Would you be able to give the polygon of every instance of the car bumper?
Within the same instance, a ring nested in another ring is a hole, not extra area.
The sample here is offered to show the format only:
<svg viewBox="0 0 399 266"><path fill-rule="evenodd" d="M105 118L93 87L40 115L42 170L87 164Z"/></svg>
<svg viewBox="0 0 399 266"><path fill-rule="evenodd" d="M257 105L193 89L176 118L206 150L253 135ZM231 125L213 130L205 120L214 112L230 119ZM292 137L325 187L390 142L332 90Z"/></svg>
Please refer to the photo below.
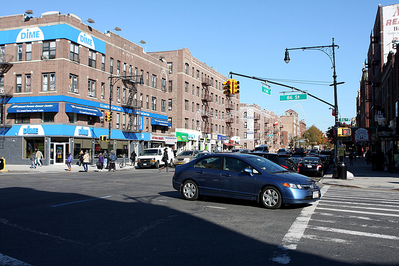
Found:
<svg viewBox="0 0 399 266"><path fill-rule="evenodd" d="M143 163L139 162L137 163L138 167L143 168L148 168L153 167L155 166L155 162L147 162Z"/></svg>
<svg viewBox="0 0 399 266"><path fill-rule="evenodd" d="M322 172L316 169L311 169L307 170L299 169L299 174L302 174L307 176L310 175L318 175Z"/></svg>
<svg viewBox="0 0 399 266"><path fill-rule="evenodd" d="M319 188L314 188L316 189L290 189L290 191L284 195L286 196L284 197L283 198L283 202L286 204L302 204L316 201L320 199L321 197L321 193Z"/></svg>

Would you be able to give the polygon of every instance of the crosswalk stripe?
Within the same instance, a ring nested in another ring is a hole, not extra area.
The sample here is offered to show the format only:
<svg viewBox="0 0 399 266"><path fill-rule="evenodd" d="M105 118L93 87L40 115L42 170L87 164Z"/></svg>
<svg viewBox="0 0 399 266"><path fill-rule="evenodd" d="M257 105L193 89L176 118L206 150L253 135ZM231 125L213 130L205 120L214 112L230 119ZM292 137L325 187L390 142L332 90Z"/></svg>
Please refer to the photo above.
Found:
<svg viewBox="0 0 399 266"><path fill-rule="evenodd" d="M362 214L377 215L382 216L399 217L399 215L398 214L380 213L372 212L358 211L352 210L340 209L328 208L322 207L318 207L317 210L325 210L341 212L357 213Z"/></svg>
<svg viewBox="0 0 399 266"><path fill-rule="evenodd" d="M355 235L360 236L364 236L369 237L386 239L395 240L399 240L399 237L390 235L386 235L380 234L370 233L358 231L349 230L332 228L327 227L315 226L308 225L308 229L323 231L338 233L345 234Z"/></svg>
<svg viewBox="0 0 399 266"><path fill-rule="evenodd" d="M345 208L360 209L373 210L388 211L395 212L399 212L399 209L386 209L379 207L380 208L372 207L358 206L354 206L354 205L350 203L346 204L332 204L327 201L324 200L320 202L319 205L326 206L341 207Z"/></svg>

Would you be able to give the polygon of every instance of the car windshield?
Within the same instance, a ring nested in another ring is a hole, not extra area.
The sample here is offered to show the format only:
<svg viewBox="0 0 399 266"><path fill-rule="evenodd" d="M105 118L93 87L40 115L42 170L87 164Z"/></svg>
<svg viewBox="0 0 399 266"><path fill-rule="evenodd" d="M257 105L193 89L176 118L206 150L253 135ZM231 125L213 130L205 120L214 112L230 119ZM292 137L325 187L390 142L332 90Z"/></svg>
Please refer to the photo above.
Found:
<svg viewBox="0 0 399 266"><path fill-rule="evenodd" d="M265 172L270 173L286 172L288 171L284 168L278 165L263 157L257 156L253 156L245 158L258 168Z"/></svg>
<svg viewBox="0 0 399 266"><path fill-rule="evenodd" d="M303 159L303 162L306 163L319 163L319 158L315 157L314 158L310 157L307 157Z"/></svg>
<svg viewBox="0 0 399 266"><path fill-rule="evenodd" d="M143 150L142 154L140 155L156 155L158 154L158 150L156 149L150 149L146 150Z"/></svg>
<svg viewBox="0 0 399 266"><path fill-rule="evenodd" d="M192 156L194 152L192 151L183 151L176 156Z"/></svg>

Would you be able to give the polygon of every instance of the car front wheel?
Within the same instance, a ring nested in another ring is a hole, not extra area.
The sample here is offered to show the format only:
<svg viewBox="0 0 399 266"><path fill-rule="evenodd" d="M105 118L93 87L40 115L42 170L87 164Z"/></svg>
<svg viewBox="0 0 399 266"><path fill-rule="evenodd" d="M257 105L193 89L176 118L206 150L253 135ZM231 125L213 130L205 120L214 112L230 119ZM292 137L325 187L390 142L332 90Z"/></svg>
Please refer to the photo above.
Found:
<svg viewBox="0 0 399 266"><path fill-rule="evenodd" d="M199 192L198 191L198 186L194 181L190 180L187 181L183 183L182 192L183 197L187 200L196 200L198 197Z"/></svg>
<svg viewBox="0 0 399 266"><path fill-rule="evenodd" d="M263 189L261 193L261 202L264 207L272 209L277 209L281 207L282 203L282 196L280 192L277 188L270 186L268 186Z"/></svg>

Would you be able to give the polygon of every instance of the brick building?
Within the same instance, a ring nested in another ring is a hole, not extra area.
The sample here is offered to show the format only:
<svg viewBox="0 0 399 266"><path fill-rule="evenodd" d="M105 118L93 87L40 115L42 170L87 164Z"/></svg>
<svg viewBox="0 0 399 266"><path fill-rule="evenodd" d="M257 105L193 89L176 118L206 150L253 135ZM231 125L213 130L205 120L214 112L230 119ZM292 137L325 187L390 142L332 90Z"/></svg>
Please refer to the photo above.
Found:
<svg viewBox="0 0 399 266"><path fill-rule="evenodd" d="M76 160L79 152L88 150L93 158L108 148L108 142L99 140L100 136L109 135L109 123L104 121L104 113L112 109L111 134L110 148L115 150L118 157L127 157L134 148L137 152L146 147L166 145L175 146L177 138L170 132L166 104L171 95L165 87L169 80L167 63L143 52L143 48L111 32L102 33L83 23L81 19L75 15L56 12L46 12L37 17L30 17L24 14L0 17L0 75L1 119L0 123L2 156L6 156L8 163L19 164L29 164L29 156L38 149L44 153L45 164L64 163L70 151Z"/></svg>

